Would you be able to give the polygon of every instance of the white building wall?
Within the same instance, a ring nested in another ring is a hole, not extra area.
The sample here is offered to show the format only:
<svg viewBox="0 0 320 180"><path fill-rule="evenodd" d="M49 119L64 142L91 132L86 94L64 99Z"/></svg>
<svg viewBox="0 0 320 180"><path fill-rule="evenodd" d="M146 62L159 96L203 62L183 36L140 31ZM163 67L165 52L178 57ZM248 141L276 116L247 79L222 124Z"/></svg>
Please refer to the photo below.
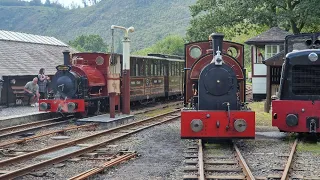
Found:
<svg viewBox="0 0 320 180"><path fill-rule="evenodd" d="M267 66L264 64L254 64L254 68L253 66L254 70L254 75L267 75Z"/></svg>
<svg viewBox="0 0 320 180"><path fill-rule="evenodd" d="M252 90L253 94L266 94L266 77L253 77L252 80Z"/></svg>

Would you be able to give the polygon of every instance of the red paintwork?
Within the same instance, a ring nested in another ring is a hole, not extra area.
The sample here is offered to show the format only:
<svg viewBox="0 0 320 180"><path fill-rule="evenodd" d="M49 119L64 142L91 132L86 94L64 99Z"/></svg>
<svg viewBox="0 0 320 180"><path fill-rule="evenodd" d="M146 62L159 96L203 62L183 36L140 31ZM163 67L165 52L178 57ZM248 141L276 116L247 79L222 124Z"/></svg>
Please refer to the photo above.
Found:
<svg viewBox="0 0 320 180"><path fill-rule="evenodd" d="M193 69L185 71L187 72L186 85L186 101L190 103L190 98L193 96L192 87L193 82L192 81L193 79L197 79L203 67L209 63L213 58L212 49L212 45L211 41L206 41L208 42L196 42L188 44L185 46L186 58L186 68L192 68L195 63L197 63L196 67ZM237 75L238 80L240 80L244 79L243 74L241 67L244 67L244 61L243 57L244 53L244 49L243 45L236 43L227 41L223 41L223 48L222 52L226 54L227 54L227 52L228 48L232 47L236 49L237 53L236 60L241 64L236 63L234 59L229 57L230 56L222 55L223 60L228 64L232 65ZM192 46L197 46L201 48L201 58L198 62L198 59L192 58L189 52L191 47L194 47ZM244 81L240 81L240 98L243 103L245 101L244 92L245 90Z"/></svg>
<svg viewBox="0 0 320 180"><path fill-rule="evenodd" d="M272 114L277 114L277 119L274 119L274 115L272 121L272 126L275 126L279 128L279 130L290 132L309 132L309 130L306 126L306 121L307 117L320 117L320 101L315 101L313 105L311 100L310 101L288 100L276 100L272 101ZM298 118L299 118L297 126L291 127L287 126L285 121L287 114L298 114ZM320 133L320 128L319 127L316 131ZM302 112L302 110L303 109L306 111Z"/></svg>
<svg viewBox="0 0 320 180"><path fill-rule="evenodd" d="M239 138L255 138L255 111L231 111L230 114L231 115L230 120L229 130L227 132L226 127L228 123L227 112L225 111L206 111L186 110L182 110L181 115L181 138ZM233 124L235 120L240 118L246 120L247 124L247 129L243 132L237 132L234 128ZM203 130L199 132L195 132L191 130L190 124L193 119L201 119L204 125ZM218 129L216 125L217 121L221 122L220 123L220 127ZM207 118L207 114L211 115Z"/></svg>
<svg viewBox="0 0 320 180"><path fill-rule="evenodd" d="M213 58L213 54L208 54L195 64L189 73L189 77L192 79L198 79L201 72L206 65L210 64ZM225 63L229 65L235 72L238 80L243 79L244 79L242 68L238 63L233 60L235 59L233 59L228 56L222 56L223 59Z"/></svg>
<svg viewBox="0 0 320 180"><path fill-rule="evenodd" d="M104 77L102 73L98 70L90 66L86 65L76 65L72 66L72 71L77 72L77 73L82 75L85 74L88 79L88 83L89 87L98 86L106 86L106 82Z"/></svg>
<svg viewBox="0 0 320 180"><path fill-rule="evenodd" d="M109 97L110 111L110 118L115 118L115 97L116 93L114 92L110 93L109 92Z"/></svg>
<svg viewBox="0 0 320 180"><path fill-rule="evenodd" d="M72 54L72 64L77 67L79 67L82 65L90 66L90 67L96 71L98 70L101 74L100 77L103 76L103 78L105 85L101 92L103 96L108 96L108 89L107 87L108 83L108 79L110 79L109 74L109 68L110 54L100 53L93 53L87 52L89 53L76 53ZM99 57L103 58L104 61L102 65L97 65L96 63L96 59ZM116 105L119 105L119 95L116 95ZM119 55L115 55L115 58L120 60L121 57ZM120 78L114 78L112 79L116 79L120 81ZM94 75L91 76L94 77ZM89 82L90 84L90 79Z"/></svg>
<svg viewBox="0 0 320 180"><path fill-rule="evenodd" d="M122 99L123 108L122 111L123 114L130 114L130 83L131 85L130 78L130 70L123 70L123 73L122 94L121 94L123 98Z"/></svg>
<svg viewBox="0 0 320 180"><path fill-rule="evenodd" d="M78 108L72 113L79 112L84 112L85 110L85 103L83 99L72 99L62 100L44 99L40 99L39 102L40 105L43 101L44 102L51 105L51 108L45 111L48 112L58 112L57 110L60 104L62 107L62 112L66 113L70 113L67 110L67 105L69 102L73 102L78 104ZM41 111L40 109L39 107L39 111Z"/></svg>

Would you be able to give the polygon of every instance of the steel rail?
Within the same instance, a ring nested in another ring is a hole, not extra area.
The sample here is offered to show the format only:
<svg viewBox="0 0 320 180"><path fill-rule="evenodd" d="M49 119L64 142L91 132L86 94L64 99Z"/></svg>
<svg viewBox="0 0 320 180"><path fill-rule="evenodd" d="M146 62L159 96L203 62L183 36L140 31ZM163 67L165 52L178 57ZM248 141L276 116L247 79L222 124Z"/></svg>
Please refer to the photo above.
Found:
<svg viewBox="0 0 320 180"><path fill-rule="evenodd" d="M148 121L152 121L153 119L162 117L179 111L181 110L175 110L173 111L172 111L142 120L130 123L117 127L113 128L100 132L96 133L92 135L76 139L72 141L70 141L53 146L40 150L32 152L26 154L11 158L6 160L0 161L0 167L2 166L9 165L7 164L18 162L26 159L30 159L36 156L51 152L64 148L74 145L77 143L84 141L110 133L116 131L129 127L133 125L137 125Z"/></svg>
<svg viewBox="0 0 320 180"><path fill-rule="evenodd" d="M62 119L66 117L58 117L56 118L51 118L46 120L42 120L34 122L27 123L13 126L2 128L0 130L1 135L4 131L12 131L18 129L27 127L32 126L41 125L39 124L54 122L58 120L64 120Z"/></svg>
<svg viewBox="0 0 320 180"><path fill-rule="evenodd" d="M290 154L286 165L282 175L281 180L287 180L288 178L288 174L290 167L292 163L293 157L296 150L297 145L298 141L298 140L297 138L294 142L293 146L292 146Z"/></svg>
<svg viewBox="0 0 320 180"><path fill-rule="evenodd" d="M97 124L92 124L88 125L84 125L75 127L67 128L59 130L54 130L56 131L49 132L42 134L26 138L16 140L2 143L0 143L0 147L4 147L8 145L20 143L41 137L46 136L53 134L62 132L67 131L68 131L81 128L86 128L87 126L92 127L90 126L99 125ZM138 113L134 113L134 115L146 113L147 112L156 110L160 108L166 108L172 106L178 105L182 102L174 102L176 103L172 103L168 104L158 107L147 110L141 111L136 112ZM55 121L53 120L58 119L60 118L56 118L49 120L45 120L48 121ZM28 124L33 125L38 123L40 122L35 122L37 123L30 123ZM45 121L41 121L40 123L43 122ZM27 125L26 123L25 125ZM12 128L14 128L13 126ZM8 129L10 129L9 127Z"/></svg>
<svg viewBox="0 0 320 180"><path fill-rule="evenodd" d="M86 125L75 126L71 127L58 130L56 130L48 132L34 136L21 139L11 141L2 143L0 144L0 148L3 147L13 144L23 143L24 142L41 137L47 136L53 134L60 133L64 132L78 129L85 128L93 126L97 126L99 124L84 124Z"/></svg>
<svg viewBox="0 0 320 180"><path fill-rule="evenodd" d="M72 177L67 180L80 180L89 178L89 177L94 175L102 171L107 168L114 166L130 159L134 157L136 157L137 154L135 153L127 153L129 154L125 154L110 161L103 164L102 167L93 168L89 170Z"/></svg>
<svg viewBox="0 0 320 180"><path fill-rule="evenodd" d="M252 173L245 160L241 154L241 153L239 149L235 143L234 142L233 146L236 151L236 155L239 162L242 167L242 169L248 180L255 180L255 178Z"/></svg>
<svg viewBox="0 0 320 180"><path fill-rule="evenodd" d="M11 132L4 134L0 135L0 138L4 138L10 136L12 136L24 133L31 131L33 131L48 127L62 124L69 122L66 120L62 120L62 121L50 123L51 124L46 124L38 126L25 129L18 131Z"/></svg>
<svg viewBox="0 0 320 180"><path fill-rule="evenodd" d="M199 173L199 180L205 180L204 164L203 155L203 150L202 146L203 148L202 140L199 140L198 145L198 164L199 168L198 166L199 171L198 169Z"/></svg>
<svg viewBox="0 0 320 180"><path fill-rule="evenodd" d="M32 165L16 170L0 176L0 180L5 179L10 179L24 175L29 173L32 171L36 170L41 169L49 165L51 165L55 163L59 163L67 159L81 155L88 152L91 152L103 145L107 144L114 141L127 136L138 132L151 127L170 121L174 120L180 117L180 115L176 115L176 116L170 118L156 123L145 126L127 133L123 134L120 135L96 144L94 144L85 148L75 151L71 153L67 154L54 158ZM177 110L166 113L153 117L145 119L135 123L130 123L132 125L137 125L142 123L146 123L149 121L178 112L181 110ZM22 159L17 158L13 158L6 161L1 161L1 165L11 162L17 161ZM130 127L129 123L129 125L124 125L119 128L120 127L112 129L114 130L109 130L109 132L111 131L122 129L125 127ZM29 159L32 157L27 157L26 155L23 155L23 159ZM31 153L28 154L37 154L36 152L35 152ZM53 147L56 149L59 145ZM78 140L75 141L79 141L79 138ZM93 136L97 136L97 134L96 135ZM88 137L85 138L88 139ZM73 144L75 144L74 141ZM33 157L34 155L31 156ZM21 155L20 158L22 157Z"/></svg>

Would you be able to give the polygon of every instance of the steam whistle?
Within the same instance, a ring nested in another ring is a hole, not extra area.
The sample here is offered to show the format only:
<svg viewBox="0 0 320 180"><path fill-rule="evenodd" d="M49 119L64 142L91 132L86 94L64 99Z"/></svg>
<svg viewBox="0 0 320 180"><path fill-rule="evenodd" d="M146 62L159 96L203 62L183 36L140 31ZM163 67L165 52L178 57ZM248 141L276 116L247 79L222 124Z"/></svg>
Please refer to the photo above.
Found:
<svg viewBox="0 0 320 180"><path fill-rule="evenodd" d="M216 52L216 54L211 62L211 63L215 63L215 65L222 65L223 61L221 54L221 51L219 50L219 46L218 49Z"/></svg>

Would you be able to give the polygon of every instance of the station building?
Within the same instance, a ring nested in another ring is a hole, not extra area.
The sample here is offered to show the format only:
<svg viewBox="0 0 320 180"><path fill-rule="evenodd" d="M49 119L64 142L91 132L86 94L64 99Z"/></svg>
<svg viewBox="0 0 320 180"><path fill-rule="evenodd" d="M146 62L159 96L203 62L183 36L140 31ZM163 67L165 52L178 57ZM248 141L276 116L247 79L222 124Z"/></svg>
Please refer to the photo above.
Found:
<svg viewBox="0 0 320 180"><path fill-rule="evenodd" d="M0 30L0 69L1 91L0 104L8 106L12 104L16 104L16 95L14 92L13 87L21 87L38 75L40 68L45 68L46 74L50 76L54 75L56 71L55 67L60 64L63 64L63 51L68 50L71 52L76 52L76 51L63 42L53 37L35 35L31 34L8 31Z"/></svg>
<svg viewBox="0 0 320 180"><path fill-rule="evenodd" d="M278 90L280 82L281 70L281 66L283 62L284 52L284 46L285 36L292 34L278 27L274 27L257 36L250 39L245 42L247 44L251 46L251 63L252 81L252 85L253 101L260 101L266 99L270 100L272 95L275 95Z"/></svg>

